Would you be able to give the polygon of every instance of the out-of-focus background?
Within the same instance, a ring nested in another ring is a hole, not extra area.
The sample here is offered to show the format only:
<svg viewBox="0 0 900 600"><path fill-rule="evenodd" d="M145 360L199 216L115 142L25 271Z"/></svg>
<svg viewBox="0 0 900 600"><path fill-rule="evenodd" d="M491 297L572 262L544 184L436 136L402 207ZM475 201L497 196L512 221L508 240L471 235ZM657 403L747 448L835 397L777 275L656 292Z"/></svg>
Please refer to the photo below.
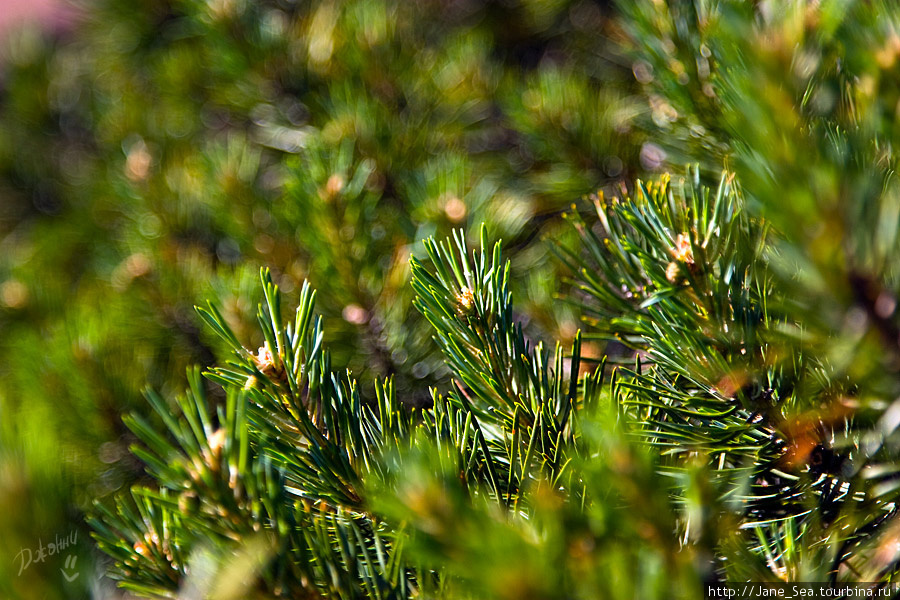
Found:
<svg viewBox="0 0 900 600"><path fill-rule="evenodd" d="M98 0L76 4L45 0L1 0L0 5L0 598L115 598L113 585L97 578L104 565L83 525L84 511L142 477L142 466L127 451L134 439L120 420L129 410L148 415L141 391L147 385L171 398L185 385L185 367L227 358L215 337L203 328L192 307L212 299L248 348L262 345L254 324L260 266L268 266L291 299L306 278L317 288L335 361L352 369L370 395L373 376L391 376L408 402L424 402L428 387L445 377L428 330L411 308L407 261L423 238L461 228L473 235L484 221L492 238L503 238L513 261L516 300L531 336L568 341L575 335L578 315L552 295L560 288L560 270L543 239L565 235L558 214L587 193L666 168L667 154L640 126L670 119L666 103L638 98L647 67L627 59L620 48L625 37L610 3L590 0L344 0Z"/></svg>
<svg viewBox="0 0 900 600"><path fill-rule="evenodd" d="M1 0L0 5L0 33L4 33L11 29L20 28L24 26L31 26L42 28L57 26L65 27L72 22L71 6L59 0L37 0L26 2L15 0Z"/></svg>

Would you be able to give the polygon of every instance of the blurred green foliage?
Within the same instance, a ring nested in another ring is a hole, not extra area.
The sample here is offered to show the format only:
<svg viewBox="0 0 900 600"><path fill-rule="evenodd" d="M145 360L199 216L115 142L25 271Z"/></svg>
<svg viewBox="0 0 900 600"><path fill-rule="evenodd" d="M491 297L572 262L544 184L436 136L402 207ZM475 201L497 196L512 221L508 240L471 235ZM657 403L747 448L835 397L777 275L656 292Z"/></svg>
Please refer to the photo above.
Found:
<svg viewBox="0 0 900 600"><path fill-rule="evenodd" d="M81 508L139 476L143 467L126 452L134 438L121 424L123 411L144 410L139 391L146 384L170 397L180 387L187 364L210 365L222 345L199 328L191 306L213 298L247 348L263 344L253 326L258 266L269 265L288 296L305 277L317 284L336 362L361 375L391 375L412 402L428 402L427 385L447 377L419 317L410 310L407 257L424 236L483 221L508 241L517 268L530 275L514 282L531 331L573 336L575 312L552 302L558 268L536 239L561 231L555 215L575 198L637 169L640 138L632 129L631 70L617 59L612 7L592 2L371 2L104 0L84 5L72 26L53 36L29 30L7 34L4 44L0 104L0 436L1 531L0 596L78 597L81 587L62 582L57 564L33 565L19 576L18 550L76 526Z"/></svg>

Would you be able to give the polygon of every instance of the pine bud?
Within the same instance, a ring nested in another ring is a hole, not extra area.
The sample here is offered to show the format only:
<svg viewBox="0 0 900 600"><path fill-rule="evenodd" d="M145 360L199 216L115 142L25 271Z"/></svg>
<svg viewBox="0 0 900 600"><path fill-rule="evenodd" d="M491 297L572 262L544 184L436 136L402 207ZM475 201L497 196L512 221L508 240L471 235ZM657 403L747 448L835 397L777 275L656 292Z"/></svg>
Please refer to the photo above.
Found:
<svg viewBox="0 0 900 600"><path fill-rule="evenodd" d="M275 357L267 341L263 346L259 348L256 355L252 357L257 368L261 373L274 382L278 384L283 384L288 380L282 364L276 364ZM248 389L254 386L257 382L255 378L251 376L247 380L244 387Z"/></svg>
<svg viewBox="0 0 900 600"><path fill-rule="evenodd" d="M456 294L457 307L456 310L460 317L466 317L472 314L475 307L475 301L473 292L468 287L464 287L460 292Z"/></svg>
<svg viewBox="0 0 900 600"><path fill-rule="evenodd" d="M677 235L675 242L675 248L671 251L676 261L681 263L692 264L694 263L692 248L689 236L686 234L682 233Z"/></svg>
<svg viewBox="0 0 900 600"><path fill-rule="evenodd" d="M684 283L686 279L686 272L682 264L676 261L673 261L668 264L666 271L666 278L671 284Z"/></svg>
<svg viewBox="0 0 900 600"><path fill-rule="evenodd" d="M343 190L345 183L344 178L338 174L332 174L327 181L324 187L320 193L321 197L326 201L330 201L337 197L339 193Z"/></svg>
<svg viewBox="0 0 900 600"><path fill-rule="evenodd" d="M225 430L220 428L215 431L209 439L209 446L214 456L220 455L225 442L226 435Z"/></svg>
<svg viewBox="0 0 900 600"><path fill-rule="evenodd" d="M218 467L218 462L225 444L226 438L226 433L224 429L219 428L211 435L208 441L211 455L211 466L214 468Z"/></svg>
<svg viewBox="0 0 900 600"><path fill-rule="evenodd" d="M207 439L209 450L204 449L199 461L194 460L197 467L197 473L198 479L200 473L208 469L213 472L218 472L220 468L220 461L222 452L226 439L226 430L219 428Z"/></svg>
<svg viewBox="0 0 900 600"><path fill-rule="evenodd" d="M694 261L693 252L689 236L686 234L682 233L677 235L675 242L675 247L670 251L674 259L667 265L666 272L666 279L673 284L686 284L688 271L692 272L694 268Z"/></svg>
<svg viewBox="0 0 900 600"><path fill-rule="evenodd" d="M196 494L192 492L186 492L179 497L178 504L179 510L184 514L192 516L198 513L199 507L199 500Z"/></svg>
<svg viewBox="0 0 900 600"><path fill-rule="evenodd" d="M276 369L274 357L267 341L262 347L258 348L257 354L252 358L260 372L267 376L271 376L275 373Z"/></svg>

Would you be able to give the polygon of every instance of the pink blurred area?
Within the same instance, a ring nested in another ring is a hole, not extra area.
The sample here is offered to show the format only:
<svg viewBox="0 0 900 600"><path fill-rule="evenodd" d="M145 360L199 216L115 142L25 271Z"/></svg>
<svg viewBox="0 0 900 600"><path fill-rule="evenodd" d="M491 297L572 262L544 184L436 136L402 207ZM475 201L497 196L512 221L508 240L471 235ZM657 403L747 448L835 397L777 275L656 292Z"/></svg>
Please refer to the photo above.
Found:
<svg viewBox="0 0 900 600"><path fill-rule="evenodd" d="M65 0L0 0L0 35L16 27L35 24L52 29L64 28L72 20L74 13L74 6Z"/></svg>

